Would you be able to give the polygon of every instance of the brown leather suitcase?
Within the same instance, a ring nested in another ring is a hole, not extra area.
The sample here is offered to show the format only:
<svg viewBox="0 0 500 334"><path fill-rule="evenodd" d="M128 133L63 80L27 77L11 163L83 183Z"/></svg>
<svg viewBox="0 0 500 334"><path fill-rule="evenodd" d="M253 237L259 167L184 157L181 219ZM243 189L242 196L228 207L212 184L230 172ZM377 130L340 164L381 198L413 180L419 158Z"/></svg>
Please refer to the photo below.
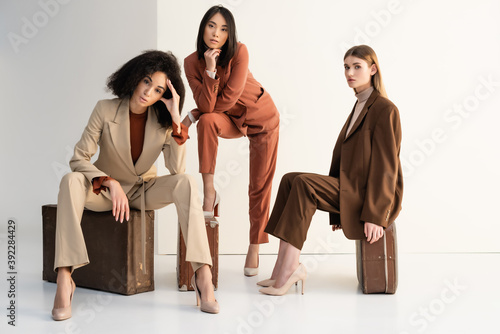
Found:
<svg viewBox="0 0 500 334"><path fill-rule="evenodd" d="M356 240L357 277L363 293L367 294L378 293L395 294L398 282L397 253L397 247L396 228L394 223L385 229L383 237L373 244L369 244L366 240Z"/></svg>
<svg viewBox="0 0 500 334"><path fill-rule="evenodd" d="M111 211L101 212L96 212L85 209L83 215L81 225L90 262L89 264L75 270L72 276L77 286L128 295L154 290L154 211L146 211L146 255L145 272L143 272L141 241L141 212L137 210L130 210L130 221L121 223L115 221ZM53 269L55 249L55 236L57 209L57 205L43 205L42 209L43 221L43 280L56 283L56 274Z"/></svg>
<svg viewBox="0 0 500 334"><path fill-rule="evenodd" d="M191 278L194 274L191 264L185 261L186 252L186 248L180 227L179 225L178 242L177 265L177 271L178 291L193 291L194 289L191 285ZM218 287L218 268L219 246L219 225L217 220L215 218L206 220L206 229L212 261L212 266L211 270L212 274L212 281L215 291Z"/></svg>

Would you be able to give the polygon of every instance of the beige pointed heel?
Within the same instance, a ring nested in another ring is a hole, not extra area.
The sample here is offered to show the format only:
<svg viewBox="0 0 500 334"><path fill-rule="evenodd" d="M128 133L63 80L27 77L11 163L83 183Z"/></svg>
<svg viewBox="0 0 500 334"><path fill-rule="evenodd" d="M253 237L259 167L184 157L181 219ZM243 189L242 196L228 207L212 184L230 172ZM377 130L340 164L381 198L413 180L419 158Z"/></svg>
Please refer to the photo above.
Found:
<svg viewBox="0 0 500 334"><path fill-rule="evenodd" d="M201 293L197 287L196 284L196 274L192 276L191 283L191 284L194 289L196 293L197 306L200 306L201 311L204 312L214 314L218 314L220 309L217 300L213 301L203 301L201 298Z"/></svg>
<svg viewBox="0 0 500 334"><path fill-rule="evenodd" d="M248 277L250 277L258 275L259 270L258 266L257 268L253 268L245 267L244 270L244 275Z"/></svg>
<svg viewBox="0 0 500 334"><path fill-rule="evenodd" d="M262 288L259 290L260 292L268 295L281 296L287 293L291 286L299 281L303 282L302 283L302 288L301 292L304 294L305 281L307 277L307 272L303 264L299 264L298 268L291 275L283 286L279 288L275 288L272 286Z"/></svg>
<svg viewBox="0 0 500 334"><path fill-rule="evenodd" d="M276 281L277 280L269 279L265 279L267 280L263 280L256 283L258 285L264 287L268 287L273 286Z"/></svg>
<svg viewBox="0 0 500 334"><path fill-rule="evenodd" d="M76 289L76 285L72 279L71 278L72 291L70 297L70 305L66 307L60 308L53 308L52 311L52 316L53 320L58 321L62 321L71 318L72 314L71 304L75 289Z"/></svg>
<svg viewBox="0 0 500 334"><path fill-rule="evenodd" d="M219 195L216 191L215 196L215 198L213 207L212 211L203 211L205 219L210 219L215 217L219 217L220 209L219 211L220 197Z"/></svg>

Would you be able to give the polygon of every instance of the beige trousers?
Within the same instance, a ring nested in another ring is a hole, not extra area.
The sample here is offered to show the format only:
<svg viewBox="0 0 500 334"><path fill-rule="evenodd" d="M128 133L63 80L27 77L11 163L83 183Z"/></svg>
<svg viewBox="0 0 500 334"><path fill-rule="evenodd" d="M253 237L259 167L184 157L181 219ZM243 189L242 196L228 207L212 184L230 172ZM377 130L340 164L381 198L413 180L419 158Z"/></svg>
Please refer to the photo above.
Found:
<svg viewBox="0 0 500 334"><path fill-rule="evenodd" d="M61 180L58 200L54 270L60 267L71 267L71 271L89 263L85 242L80 224L84 208L94 211L105 211L112 210L112 203L107 192L97 195L93 193L91 184L82 173L74 172L65 175ZM186 261L191 262L194 272L205 264L212 265L204 218L201 203L198 196L198 190L196 182L192 176L185 174L176 174L157 177L145 183L145 210L152 210L159 209L169 204L174 203L176 207L179 222L187 249L186 254ZM136 193L130 194L129 199L133 198L129 203L130 208L140 209L141 199Z"/></svg>

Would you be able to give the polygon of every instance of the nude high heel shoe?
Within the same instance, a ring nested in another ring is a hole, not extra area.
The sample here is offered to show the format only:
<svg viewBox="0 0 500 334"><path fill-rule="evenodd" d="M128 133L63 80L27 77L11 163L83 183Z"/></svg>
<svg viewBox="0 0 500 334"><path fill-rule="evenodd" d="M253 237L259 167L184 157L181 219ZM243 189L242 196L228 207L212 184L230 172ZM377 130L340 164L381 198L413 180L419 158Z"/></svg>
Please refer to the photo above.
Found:
<svg viewBox="0 0 500 334"><path fill-rule="evenodd" d="M259 271L258 264L256 268L246 267L244 267L244 275L248 277L257 276Z"/></svg>
<svg viewBox="0 0 500 334"><path fill-rule="evenodd" d="M269 287L273 286L276 281L277 280L269 279L265 279L267 280L263 280L256 283L258 285L264 287Z"/></svg>
<svg viewBox="0 0 500 334"><path fill-rule="evenodd" d="M282 287L278 288L274 288L273 286L261 288L259 291L265 294L277 296L281 296L287 293L287 292L293 284L299 281L302 281L302 294L304 294L304 287L305 281L307 277L307 273L305 268L303 264L299 264L298 268L294 271L287 281Z"/></svg>
<svg viewBox="0 0 500 334"><path fill-rule="evenodd" d="M196 293L197 305L198 306L200 306L201 311L204 312L208 313L215 314L219 313L219 305L217 301L218 300L212 301L206 301L204 302L201 298L201 293L197 287L196 284L196 274L192 276L191 283ZM200 305L201 302L201 307Z"/></svg>
<svg viewBox="0 0 500 334"><path fill-rule="evenodd" d="M257 282L256 284L263 287L270 287L274 285L276 281L276 280L271 279L268 279ZM299 282L295 282L295 285L299 284L297 283Z"/></svg>
<svg viewBox="0 0 500 334"><path fill-rule="evenodd" d="M65 320L71 318L72 314L71 306L72 300L73 295L76 288L76 285L73 280L71 280L72 290L70 297L70 305L66 307L60 308L53 308L52 311L52 318L56 321L60 321Z"/></svg>
<svg viewBox="0 0 500 334"><path fill-rule="evenodd" d="M248 277L250 277L258 275L259 271L259 255L257 254L258 261L257 266L256 268L250 267L244 267L244 275ZM247 256L248 258L248 253Z"/></svg>
<svg viewBox="0 0 500 334"><path fill-rule="evenodd" d="M216 191L215 195L215 199L212 211L203 211L205 219L212 219L215 217L219 217L219 211L220 197L218 193Z"/></svg>

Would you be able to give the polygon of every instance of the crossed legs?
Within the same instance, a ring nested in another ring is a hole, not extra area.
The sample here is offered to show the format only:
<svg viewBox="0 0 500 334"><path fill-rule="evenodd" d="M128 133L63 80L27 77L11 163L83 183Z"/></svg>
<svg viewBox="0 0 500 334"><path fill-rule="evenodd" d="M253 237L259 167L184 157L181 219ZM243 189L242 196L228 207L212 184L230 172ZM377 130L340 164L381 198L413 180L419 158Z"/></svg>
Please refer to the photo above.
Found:
<svg viewBox="0 0 500 334"><path fill-rule="evenodd" d="M332 177L309 173L288 173L282 178L272 214L265 231L281 239L279 248L278 257L270 279L275 280L274 287L279 289L299 266L300 252L305 241L312 217L317 209L324 211L339 213L338 195L339 189L338 179Z"/></svg>

